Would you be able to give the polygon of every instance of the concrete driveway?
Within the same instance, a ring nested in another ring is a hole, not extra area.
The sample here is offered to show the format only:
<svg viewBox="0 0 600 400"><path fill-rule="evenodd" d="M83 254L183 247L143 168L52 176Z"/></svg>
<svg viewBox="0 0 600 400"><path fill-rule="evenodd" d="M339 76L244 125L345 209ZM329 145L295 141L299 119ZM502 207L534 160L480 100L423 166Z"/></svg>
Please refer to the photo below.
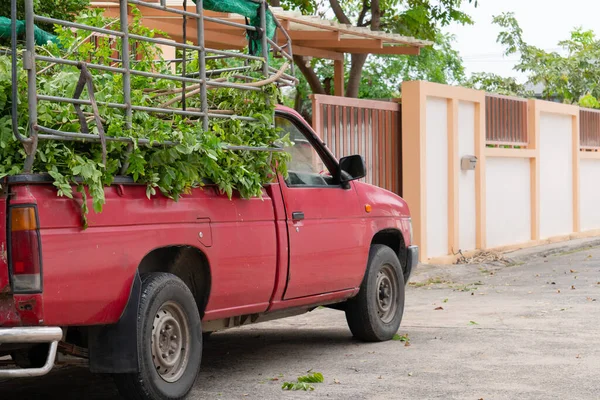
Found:
<svg viewBox="0 0 600 400"><path fill-rule="evenodd" d="M364 344L353 340L347 328L343 313L322 308L303 316L215 334L206 345L202 370L191 399L486 399L600 399L600 248L592 248L498 266L473 265L440 267L424 266L416 273L408 290L405 315L399 336L407 335L409 345L400 340L377 344ZM0 399L24 399L47 398L49 394L61 394L61 399L119 399L111 378L91 376L84 370L66 368L41 379L0 382ZM292 381L309 370L321 372L326 380L310 392L284 392L281 388L283 381Z"/></svg>

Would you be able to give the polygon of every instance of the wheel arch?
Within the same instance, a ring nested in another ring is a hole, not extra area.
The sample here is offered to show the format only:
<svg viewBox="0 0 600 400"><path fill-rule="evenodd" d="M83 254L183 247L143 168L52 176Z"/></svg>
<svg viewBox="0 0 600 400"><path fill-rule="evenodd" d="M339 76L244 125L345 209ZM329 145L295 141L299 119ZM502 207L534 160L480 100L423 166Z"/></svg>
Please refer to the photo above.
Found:
<svg viewBox="0 0 600 400"><path fill-rule="evenodd" d="M373 237L371 241L371 246L378 244L387 246L392 249L399 259L405 278L408 272L407 269L407 249L403 235L399 229L389 228L378 231Z"/></svg>
<svg viewBox="0 0 600 400"><path fill-rule="evenodd" d="M135 273L130 290L129 298L121 317L116 324L99 326L92 326L88 328L88 345L90 361L90 371L96 373L135 373L139 371L137 347L137 317L142 287L141 275L146 273L163 272L171 273L181 279L188 287L194 296L201 318L203 317L210 294L211 282L210 266L206 254L196 247L180 245L173 245L154 249L143 257Z"/></svg>
<svg viewBox="0 0 600 400"><path fill-rule="evenodd" d="M138 267L138 271L140 275L148 273L163 272L170 273L180 278L188 287L194 296L202 319L209 299L212 281L210 267L208 259L205 253L196 247L175 245L158 248L151 251L143 258Z"/></svg>

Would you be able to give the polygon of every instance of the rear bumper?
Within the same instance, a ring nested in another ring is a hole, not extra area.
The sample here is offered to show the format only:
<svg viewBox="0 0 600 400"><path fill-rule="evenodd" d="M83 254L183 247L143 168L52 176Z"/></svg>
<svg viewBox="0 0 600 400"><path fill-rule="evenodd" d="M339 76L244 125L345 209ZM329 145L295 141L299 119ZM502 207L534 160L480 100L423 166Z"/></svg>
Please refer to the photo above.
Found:
<svg viewBox="0 0 600 400"><path fill-rule="evenodd" d="M56 356L58 343L62 339L63 333L62 328L56 327L19 327L17 328L0 328L0 345L5 343L18 344L43 343L50 343L48 355L45 365L40 368L31 368L23 369L19 368L11 369L0 369L0 378L8 378L31 377L41 376L46 374L52 370Z"/></svg>
<svg viewBox="0 0 600 400"><path fill-rule="evenodd" d="M405 283L407 285L412 273L417 266L419 261L419 250L418 246L409 246L407 250L407 259L406 257L407 262L405 276Z"/></svg>

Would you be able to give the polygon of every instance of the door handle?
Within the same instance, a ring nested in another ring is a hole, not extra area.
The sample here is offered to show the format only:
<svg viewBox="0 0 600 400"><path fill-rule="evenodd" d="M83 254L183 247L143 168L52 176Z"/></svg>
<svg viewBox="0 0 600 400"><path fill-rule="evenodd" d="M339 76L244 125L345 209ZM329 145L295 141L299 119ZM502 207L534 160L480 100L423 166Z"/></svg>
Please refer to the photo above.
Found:
<svg viewBox="0 0 600 400"><path fill-rule="evenodd" d="M305 219L305 216L303 212L293 212L292 215L292 220L296 221L300 221Z"/></svg>

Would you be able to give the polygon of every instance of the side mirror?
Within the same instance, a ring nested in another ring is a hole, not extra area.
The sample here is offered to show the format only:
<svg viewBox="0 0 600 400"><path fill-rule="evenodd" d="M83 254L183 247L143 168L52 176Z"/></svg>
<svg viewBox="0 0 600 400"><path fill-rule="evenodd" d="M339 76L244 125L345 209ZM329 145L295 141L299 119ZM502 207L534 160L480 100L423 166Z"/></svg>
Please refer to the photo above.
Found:
<svg viewBox="0 0 600 400"><path fill-rule="evenodd" d="M353 155L346 157L342 158L339 163L341 175L340 178L341 182L344 183L360 179L366 177L366 167L365 162L362 156L358 155Z"/></svg>

